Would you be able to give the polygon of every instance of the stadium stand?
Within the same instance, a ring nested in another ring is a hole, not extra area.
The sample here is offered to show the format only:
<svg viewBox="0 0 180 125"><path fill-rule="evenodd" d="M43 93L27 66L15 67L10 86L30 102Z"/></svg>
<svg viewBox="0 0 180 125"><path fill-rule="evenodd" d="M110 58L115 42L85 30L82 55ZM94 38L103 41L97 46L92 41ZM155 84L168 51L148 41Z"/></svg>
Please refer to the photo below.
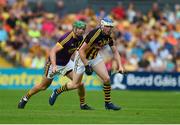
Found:
<svg viewBox="0 0 180 125"><path fill-rule="evenodd" d="M127 71L166 71L171 72L175 71L180 72L180 43L180 19L180 4L176 1L177 4L164 4L152 1L151 2L150 9L145 13L137 7L140 6L137 0L134 3L130 2L120 2L117 0L111 3L108 9L106 9L108 1L104 1L104 7L93 0L91 1L85 0L75 13L70 12L73 10L68 11L67 2L62 0L52 1L54 6L53 12L49 12L46 6L47 2L28 0L15 0L14 3L9 3L5 0L0 5L1 6L0 13L0 36L1 48L0 50L4 58L13 62L15 66L20 66L30 68L42 68L46 58L48 56L50 48L54 45L60 36L65 32L72 29L71 23L77 20L84 20L88 23L87 32L98 25L100 19L107 15L114 19L116 27L115 27L113 36L115 37L119 52L122 56L122 61ZM106 56L107 64L111 69L115 69L115 63L111 56ZM100 6L95 6L96 8L90 6L86 6L82 9L84 3L93 5L95 4ZM110 51L104 55L111 55ZM70 2L68 6L71 6L72 2ZM146 6L148 4L140 2ZM34 6L28 6L29 4ZM163 8L159 5L163 5Z"/></svg>
<svg viewBox="0 0 180 125"><path fill-rule="evenodd" d="M0 58L0 68L12 68L14 66L10 63L5 59L1 57Z"/></svg>

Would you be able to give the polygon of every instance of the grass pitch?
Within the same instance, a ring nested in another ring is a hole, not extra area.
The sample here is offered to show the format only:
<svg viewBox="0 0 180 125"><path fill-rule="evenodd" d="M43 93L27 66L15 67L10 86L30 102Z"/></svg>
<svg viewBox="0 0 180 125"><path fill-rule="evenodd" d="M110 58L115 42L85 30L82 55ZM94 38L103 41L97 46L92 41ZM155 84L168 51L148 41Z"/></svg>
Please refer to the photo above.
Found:
<svg viewBox="0 0 180 125"><path fill-rule="evenodd" d="M155 123L160 124L171 124L180 123L180 92L171 92L165 91L161 92L153 91L112 91L112 102L122 106L122 110L118 111L108 111L104 109L104 100L102 91L87 91L86 96L86 102L96 110L90 111L84 111L80 110L79 105L79 99L76 91L66 92L59 96L54 106L49 106L48 101L49 97L52 91L48 90L43 92L38 93L37 95L33 96L24 109L17 109L17 105L20 99L27 91L19 90L0 90L0 123L3 124L8 123L12 124L14 123L19 124L34 123L47 123L51 124L55 123L59 124L63 124L67 123L72 124L74 123L79 124L96 124L100 123L105 124L115 124L113 123L122 124L130 123L138 124L142 123L147 124L151 124Z"/></svg>

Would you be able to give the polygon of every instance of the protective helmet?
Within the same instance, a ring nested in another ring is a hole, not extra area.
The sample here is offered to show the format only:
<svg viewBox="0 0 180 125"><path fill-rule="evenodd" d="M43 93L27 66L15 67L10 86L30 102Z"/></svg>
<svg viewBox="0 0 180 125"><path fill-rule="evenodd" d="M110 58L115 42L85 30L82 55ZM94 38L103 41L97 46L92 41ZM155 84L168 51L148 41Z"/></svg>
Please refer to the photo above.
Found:
<svg viewBox="0 0 180 125"><path fill-rule="evenodd" d="M86 27L86 26L85 22L81 21L77 21L73 23L73 27L78 28L85 29Z"/></svg>
<svg viewBox="0 0 180 125"><path fill-rule="evenodd" d="M110 17L106 17L102 19L101 22L101 26L109 26L113 27L114 25L112 19L108 18Z"/></svg>

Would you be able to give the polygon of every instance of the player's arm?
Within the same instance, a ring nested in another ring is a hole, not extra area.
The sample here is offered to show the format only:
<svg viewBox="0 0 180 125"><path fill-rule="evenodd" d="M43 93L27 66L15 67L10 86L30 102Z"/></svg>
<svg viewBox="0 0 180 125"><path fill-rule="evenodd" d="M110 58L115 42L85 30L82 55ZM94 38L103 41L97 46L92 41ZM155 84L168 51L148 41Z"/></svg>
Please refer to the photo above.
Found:
<svg viewBox="0 0 180 125"><path fill-rule="evenodd" d="M92 45L91 40L92 36L93 37L96 32L96 30L94 30L90 32L89 33L85 38L83 41L82 45L79 49L79 54L81 58L81 59L85 66L89 65L88 64L88 60L86 58L86 52L90 47Z"/></svg>
<svg viewBox="0 0 180 125"><path fill-rule="evenodd" d="M124 70L121 62L121 58L116 46L114 45L112 46L111 47L113 54L114 58L117 62L118 66L118 72L120 72L120 70L123 74L124 72Z"/></svg>
<svg viewBox="0 0 180 125"><path fill-rule="evenodd" d="M93 71L92 67L88 64L88 60L86 58L86 52L90 47L90 45L85 42L84 42L80 49L79 50L79 54L81 59L85 66L85 72L87 75L91 75L93 72Z"/></svg>
<svg viewBox="0 0 180 125"><path fill-rule="evenodd" d="M85 66L88 65L88 60L86 58L86 52L89 47L90 47L85 41L82 46L81 46L79 50L79 54L81 58L81 59Z"/></svg>
<svg viewBox="0 0 180 125"><path fill-rule="evenodd" d="M51 49L50 54L50 60L53 67L53 71L54 73L57 69L56 62L56 53L64 48L63 47L60 43L58 43Z"/></svg>

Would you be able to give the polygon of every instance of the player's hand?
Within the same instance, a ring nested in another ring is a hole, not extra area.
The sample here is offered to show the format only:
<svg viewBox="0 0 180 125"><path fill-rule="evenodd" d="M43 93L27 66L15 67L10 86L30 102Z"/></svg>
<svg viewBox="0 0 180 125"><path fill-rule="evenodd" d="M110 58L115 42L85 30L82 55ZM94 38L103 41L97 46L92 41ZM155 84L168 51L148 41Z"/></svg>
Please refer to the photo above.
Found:
<svg viewBox="0 0 180 125"><path fill-rule="evenodd" d="M93 71L92 67L88 65L86 65L85 68L85 73L88 75L92 75Z"/></svg>
<svg viewBox="0 0 180 125"><path fill-rule="evenodd" d="M54 65L52 68L52 73L56 73L57 71L57 65Z"/></svg>
<svg viewBox="0 0 180 125"><path fill-rule="evenodd" d="M118 70L118 73L124 74L125 72L124 68L121 66L120 66Z"/></svg>

